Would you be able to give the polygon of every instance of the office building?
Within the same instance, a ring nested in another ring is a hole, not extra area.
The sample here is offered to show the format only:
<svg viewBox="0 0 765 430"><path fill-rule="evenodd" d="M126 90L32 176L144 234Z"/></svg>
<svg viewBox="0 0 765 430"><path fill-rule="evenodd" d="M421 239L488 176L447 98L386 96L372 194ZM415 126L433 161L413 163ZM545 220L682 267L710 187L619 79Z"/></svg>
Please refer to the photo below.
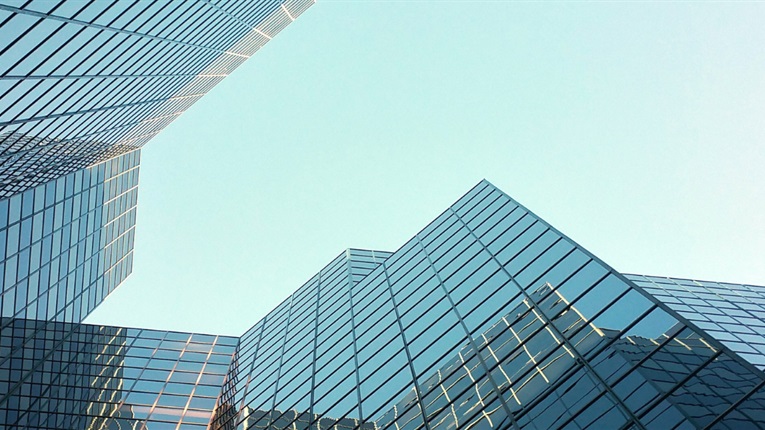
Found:
<svg viewBox="0 0 765 430"><path fill-rule="evenodd" d="M221 336L83 324L83 320L132 270L140 147L311 5L307 0L202 0L194 2L89 2L7 1L0 4L0 253L0 427L9 429L196 430L206 429L588 429L765 429L765 287L621 274L484 180L395 252L348 249L240 337Z"/></svg>
<svg viewBox="0 0 765 430"><path fill-rule="evenodd" d="M239 338L205 336L82 325L77 360L65 357L55 364L78 363L55 380L30 374L19 384L18 372L39 343L22 334L14 337L12 348L16 355L0 370L11 390L2 407L7 428L24 428L24 423L85 422L98 428L201 429L291 428L296 429L468 428L535 429L564 428L687 429L765 429L765 381L759 352L763 287L620 274L484 180L395 252L348 249ZM68 392L82 393L69 415L53 414L55 402L41 400L42 392ZM31 331L45 337L44 322L16 319L5 328L25 332L19 325L39 324ZM97 351L110 351L106 373ZM30 360L41 368L57 368L45 360ZM183 360L187 353L207 351L195 360ZM173 385L181 375L187 386ZM196 385L207 380L197 397Z"/></svg>
<svg viewBox="0 0 765 430"><path fill-rule="evenodd" d="M238 340L232 337L33 320L15 319L3 331L3 338L11 340L13 351L9 358L0 362L0 428L113 430L120 429L204 429L211 420L218 395Z"/></svg>
<svg viewBox="0 0 765 430"><path fill-rule="evenodd" d="M343 428L355 421L357 428L633 428L637 429L708 428L735 429L765 427L765 378L758 360L740 354L744 345L762 338L741 336L739 325L762 326L759 303L762 287L707 284L716 296L700 283L618 273L484 180L393 254L353 250L331 264L242 336L221 400L221 407L234 412L219 417L213 428ZM668 294L650 294L672 284L697 286L687 288L715 300L720 315L709 315L717 325L701 327L693 322L706 314L689 295L673 302ZM363 267L365 276L352 276Z"/></svg>
<svg viewBox="0 0 765 430"><path fill-rule="evenodd" d="M309 7L313 0L225 0L219 1L158 2L0 1L0 27L3 36L0 42L0 198L17 194L31 187L141 147Z"/></svg>
<svg viewBox="0 0 765 430"><path fill-rule="evenodd" d="M136 150L90 167L73 172L0 201L0 273L2 277L3 291L0 302L3 317L79 322L131 272L136 213L139 157L140 151Z"/></svg>
<svg viewBox="0 0 765 430"><path fill-rule="evenodd" d="M0 428L145 428L173 427L168 420L186 428L206 427L220 388L219 374L230 363L230 338L82 325L81 321L130 274L132 269L140 148L314 3L310 0L237 0L169 2L154 1L108 2L0 0L0 285ZM179 390L173 378L192 368L199 376L195 389L181 392L163 391L158 372L173 370L166 389ZM177 344L184 335L193 351L172 358L177 348L160 343L155 351L138 348L168 338ZM206 347L209 353L205 362L196 357ZM184 397L193 396L178 412Z"/></svg>
<svg viewBox="0 0 765 430"><path fill-rule="evenodd" d="M44 319L76 323L80 321L131 273L140 150L142 146L313 4L312 0L217 1L161 2L0 1L0 206L0 310L2 317Z"/></svg>

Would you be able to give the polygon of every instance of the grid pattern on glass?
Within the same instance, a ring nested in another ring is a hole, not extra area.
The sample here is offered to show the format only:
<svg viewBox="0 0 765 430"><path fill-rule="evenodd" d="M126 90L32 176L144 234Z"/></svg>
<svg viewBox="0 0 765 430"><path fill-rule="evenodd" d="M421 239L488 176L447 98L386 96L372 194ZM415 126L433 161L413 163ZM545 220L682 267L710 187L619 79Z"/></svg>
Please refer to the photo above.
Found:
<svg viewBox="0 0 765 430"><path fill-rule="evenodd" d="M265 428L276 423L297 428L330 428L340 419L360 419L359 426L386 428L431 428L456 424L492 428L696 428L711 424L728 429L727 418L763 390L763 373L746 364L708 335L685 326L672 311L484 180L359 282L346 284L348 298L331 290L319 292L316 277L244 335L239 351L253 351L236 358L247 365L236 368L228 388L240 413L217 428ZM720 381L705 376L723 369L743 376L743 380ZM756 429L765 420L761 415L751 414L738 421ZM324 270L342 272L341 264L336 261ZM453 392L439 400L445 383ZM329 313L322 310L330 295ZM510 339L494 345L494 338ZM572 389L578 402L572 403Z"/></svg>
<svg viewBox="0 0 765 430"><path fill-rule="evenodd" d="M136 212L140 150L136 150L110 160L72 173L0 201L0 282L3 286L0 302L3 317L79 322L131 273Z"/></svg>
<svg viewBox="0 0 765 430"><path fill-rule="evenodd" d="M759 286L663 277L636 275L629 274L625 276L687 319L761 370L765 370L765 287Z"/></svg>
<svg viewBox="0 0 765 430"><path fill-rule="evenodd" d="M163 1L93 1L1 0L0 5L0 26L3 36L0 42L0 197L10 196L43 182L139 147L150 139L313 4L313 0L232 0L171 2Z"/></svg>
<svg viewBox="0 0 765 430"><path fill-rule="evenodd" d="M307 429L311 428L311 423L319 423L313 425L313 428L340 430L352 430L356 429L373 430L379 430L371 423L364 423L359 420L347 418L335 419L312 415L306 412L289 411L285 412L276 410L270 411L251 411L246 406L243 412L246 417L240 427L243 428L258 428L257 423L271 423L269 428L278 429Z"/></svg>
<svg viewBox="0 0 765 430"><path fill-rule="evenodd" d="M598 327L582 317L581 312L548 285L539 289L478 338L477 350L468 345L420 386L423 391L412 390L375 423L376 428L406 428L413 423L422 423L421 413L415 406L420 395L429 428L469 428L482 422L500 428L510 427L497 402L498 395L505 398L519 427L532 429L575 428L624 428L627 424L649 428L702 428L725 410L717 401L724 397L730 404L750 392L756 384L749 371L725 355L720 355L687 383L670 393L676 382L684 380L690 369L718 355L717 350L692 331L681 331L680 325L635 329L620 338L619 331ZM574 346L558 335L555 321L566 320L566 330L579 331L579 343ZM623 402L623 408L645 417L640 423L632 422L615 406ZM589 349L585 356L599 358L585 362L576 359L575 350ZM741 422L733 425L726 420L717 423L718 428L741 428ZM667 328L668 332L656 338L643 337ZM661 397L666 401L649 406L653 400ZM763 415L749 414L748 423ZM489 364L485 373L482 363ZM726 394L715 394L720 389Z"/></svg>
<svg viewBox="0 0 765 430"><path fill-rule="evenodd" d="M114 429L206 429L211 419L217 397L239 338L221 336L15 319L3 328L2 338L24 344L12 356L0 361L0 424L6 429L27 428L52 429L75 428L99 430ZM23 334L34 330L34 337Z"/></svg>
<svg viewBox="0 0 765 430"><path fill-rule="evenodd" d="M358 422L359 413L340 415L331 407L320 415L314 412L314 404L322 405L331 404L338 398L337 393L342 390L344 404L358 404L360 398L356 374L351 372L343 380L342 386L332 386L336 376L325 373L339 363L346 372L356 365L350 364L356 353L348 339L353 327L353 309L349 288L377 267L389 256L389 252L349 249L336 258L286 300L242 336L224 387L213 428L233 428L239 415L243 422L255 425L266 421L266 425L308 417L309 422L320 420L326 425L334 418L335 425L342 427Z"/></svg>

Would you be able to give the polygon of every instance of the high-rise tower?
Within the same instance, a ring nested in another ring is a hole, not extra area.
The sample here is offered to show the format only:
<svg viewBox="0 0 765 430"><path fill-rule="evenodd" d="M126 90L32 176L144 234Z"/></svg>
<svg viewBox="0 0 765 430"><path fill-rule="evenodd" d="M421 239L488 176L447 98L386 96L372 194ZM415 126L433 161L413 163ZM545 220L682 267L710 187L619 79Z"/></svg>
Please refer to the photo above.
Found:
<svg viewBox="0 0 765 430"><path fill-rule="evenodd" d="M5 325L1 339L10 358L0 362L0 386L10 393L0 399L0 417L7 428L62 428L61 423L85 423L92 428L179 429L430 429L453 428L540 429L675 429L765 429L765 374L762 369L765 287L621 274L484 180L393 253L349 248L239 338L139 330L16 319Z"/></svg>
<svg viewBox="0 0 765 430"><path fill-rule="evenodd" d="M231 359L231 338L85 325L81 321L132 272L140 148L314 3L313 0L89 1L0 0L0 428L146 428L204 428L210 420L222 377Z"/></svg>
<svg viewBox="0 0 765 430"><path fill-rule="evenodd" d="M141 147L309 7L313 0L201 1L177 2L137 1L3 1L0 5L0 197L7 197L39 184Z"/></svg>
<svg viewBox="0 0 765 430"><path fill-rule="evenodd" d="M313 3L305 0L93 1L0 1L0 294L0 427L10 429L178 430L313 429L765 429L765 287L621 274L484 180L395 252L348 249L240 337L185 333L83 324L83 319L131 272L140 147Z"/></svg>
<svg viewBox="0 0 765 430"><path fill-rule="evenodd" d="M581 429L765 428L765 375L762 371L762 335L745 335L743 326L762 327L764 288L622 275L484 180L392 254L374 251L350 251L336 260L242 336L219 406L231 413L218 415L217 428L422 428ZM685 293L682 300L670 300L658 285L669 291L685 289L715 304L716 312L701 311L702 302ZM703 314L708 317L705 325L698 324ZM365 275L354 276L362 267Z"/></svg>
<svg viewBox="0 0 765 430"><path fill-rule="evenodd" d="M131 1L0 1L0 219L0 308L4 317L53 319L77 323L131 272L140 147L160 131L313 4L313 0L201 1L177 2Z"/></svg>

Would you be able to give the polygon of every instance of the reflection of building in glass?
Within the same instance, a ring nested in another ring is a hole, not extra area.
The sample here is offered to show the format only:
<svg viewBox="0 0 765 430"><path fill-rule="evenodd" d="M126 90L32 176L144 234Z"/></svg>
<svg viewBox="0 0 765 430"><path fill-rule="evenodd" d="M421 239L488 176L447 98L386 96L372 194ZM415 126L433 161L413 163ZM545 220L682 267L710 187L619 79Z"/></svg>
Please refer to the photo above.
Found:
<svg viewBox="0 0 765 430"><path fill-rule="evenodd" d="M0 415L0 423L6 428L91 428L98 420L97 415L110 417L114 410L107 405L110 399L118 398L122 388L120 373L124 360L125 335L120 328L90 326L18 319L10 321L6 326L18 333L33 332L31 336L11 338L14 344L18 343L9 356L0 361L0 368L11 375L0 382L7 388L0 397L0 408L8 410L5 415Z"/></svg>
<svg viewBox="0 0 765 430"><path fill-rule="evenodd" d="M506 420L501 408L486 410L485 405L499 394L506 399L516 421L532 428L542 429L563 427L575 423L581 426L580 416L588 411L577 411L577 407L601 392L612 390L622 409L630 411L642 402L665 396L673 410L663 412L663 419L655 425L677 424L678 418L683 416L696 427L702 427L721 413L708 400L717 397L743 398L755 385L746 375L751 373L730 358L714 359L720 352L703 339L689 332L678 331L679 326L671 327L669 332L655 339L634 335L618 338L618 331L598 328L588 323L575 306L567 307L568 302L548 285L535 291L531 296L534 301L526 300L479 337L477 352L470 346L464 347L451 362L436 372L421 385L423 392L411 391L375 424L380 428L396 427L404 428L411 423L423 423L417 404L425 410L429 428L454 428L469 427L487 417L491 420ZM556 336L557 329L549 321L561 318L564 314L573 315L566 327L579 333L582 340L575 346L567 344L565 337ZM675 392L670 392L673 386L687 377L689 366L709 361L709 365L703 368L697 377ZM615 420L601 420L598 428L616 428L626 420L614 409L600 411L612 415ZM602 358L587 365L577 359L575 351L585 349L592 355L599 354ZM576 375L572 382L561 384L560 379L566 375ZM488 363L489 373L481 373L481 361ZM541 412L529 418L526 414L535 410ZM539 305L555 303L544 311ZM547 407L532 407L539 402ZM555 408L555 404L568 406Z"/></svg>
<svg viewBox="0 0 765 430"><path fill-rule="evenodd" d="M0 263L0 428L140 429L201 428L208 426L237 338L183 334L85 325L80 323L132 270L140 147L301 14L314 0L272 0L207 2L90 2L0 1Z"/></svg>
<svg viewBox="0 0 765 430"><path fill-rule="evenodd" d="M621 391L631 393L628 398L633 402L641 397L645 398L662 397L697 428L702 428L713 423L735 400L744 399L756 386L756 380L751 379L752 371L708 343L703 337L675 337L665 341L663 347L650 354L656 347L657 340L637 337L614 343L614 349L618 351L621 358L636 366L636 373L620 377ZM753 422L757 422L759 414L749 414L739 409L736 414L740 417L727 416L723 422L715 425L721 428L745 428ZM681 385L672 391L677 384ZM762 408L765 404L759 401Z"/></svg>
<svg viewBox="0 0 765 430"><path fill-rule="evenodd" d="M395 253L352 250L339 257L242 336L221 400L226 412L218 414L212 428L323 428L322 417L359 420L372 428L638 428L765 428L765 416L760 408L765 377L761 371L639 287L571 241L484 180Z"/></svg>
<svg viewBox="0 0 765 430"><path fill-rule="evenodd" d="M752 358L742 359L743 332L725 318L759 318L757 287L741 286L727 290L736 296L728 301L724 284L621 275L573 242L484 180L394 253L349 248L239 338L70 324L19 319L3 322L0 386L9 393L0 402L0 416L7 428L21 428L34 421L39 428L61 428L64 422L101 429L369 429L453 429L476 428L521 429L584 428L666 429L702 428L719 429L765 428L765 375ZM698 288L694 293L721 310L710 314L684 292L685 284L717 289L714 298ZM657 284L675 285L686 307L679 307ZM44 343L57 337L81 340L70 355L67 342ZM697 326L703 314L718 325ZM44 376L49 369L56 369L57 377ZM61 335L45 334L55 326Z"/></svg>
<svg viewBox="0 0 765 430"><path fill-rule="evenodd" d="M265 428L283 429L287 428L295 430L308 430L313 428L337 430L376 430L377 428L374 423L364 423L357 419L349 418L336 418L292 410L288 411L270 410L260 410L254 411L245 406L244 414L248 417L240 424L241 427L258 429Z"/></svg>
<svg viewBox="0 0 765 430"><path fill-rule="evenodd" d="M35 334L9 339L19 343L7 359L0 361L0 371L4 377L0 382L5 389L0 397L0 422L4 428L75 429L142 429L146 424L148 429L176 428L179 423L188 428L205 428L210 421L223 379L239 338L230 337L79 324L16 320L7 324L17 332L31 331Z"/></svg>

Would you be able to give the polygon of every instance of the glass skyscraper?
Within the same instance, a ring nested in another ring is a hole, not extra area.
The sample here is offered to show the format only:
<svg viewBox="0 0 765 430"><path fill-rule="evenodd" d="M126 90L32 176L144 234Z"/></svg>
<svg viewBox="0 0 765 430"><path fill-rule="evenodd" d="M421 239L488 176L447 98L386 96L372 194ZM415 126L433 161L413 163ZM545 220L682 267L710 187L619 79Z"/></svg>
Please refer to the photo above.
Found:
<svg viewBox="0 0 765 430"><path fill-rule="evenodd" d="M0 2L0 303L0 427L4 429L97 429L101 430L390 429L765 429L765 287L619 273L489 183L481 182L395 252L347 249L240 337L83 324L83 320L132 270L140 147L310 6L311 0L206 0L177 2L4 0Z"/></svg>
<svg viewBox="0 0 765 430"><path fill-rule="evenodd" d="M376 428L416 429L481 428L547 429L551 428L606 429L765 428L765 376L761 368L762 354L750 352L762 343L761 336L741 336L746 327L759 334L763 287L726 285L620 274L484 180L395 252L348 250L241 337L218 407L229 412L216 416L213 429L258 428ZM696 325L706 313L699 300L677 292L685 289L713 303L720 311L709 316L716 326Z"/></svg>
<svg viewBox="0 0 765 430"><path fill-rule="evenodd" d="M761 349L763 287L620 274L484 180L396 251L346 250L239 338L107 327L13 318L5 324L0 340L8 358L0 362L0 387L9 393L0 398L0 417L7 428L284 429L442 429L459 428L536 429L566 428L593 429L765 429L765 385Z"/></svg>
<svg viewBox="0 0 765 430"><path fill-rule="evenodd" d="M232 0L167 2L145 1L87 1L5 0L0 3L0 147L0 197L6 197L69 173L141 147L310 6L314 0Z"/></svg>
<svg viewBox="0 0 765 430"><path fill-rule="evenodd" d="M78 323L131 272L140 147L313 4L313 0L234 0L171 2L0 0L0 222L0 310L3 317L50 319Z"/></svg>
<svg viewBox="0 0 765 430"><path fill-rule="evenodd" d="M0 271L3 281L3 293L0 302L3 317L9 317L79 322L130 273L132 266L132 255L136 215L139 151L136 150L90 167L73 172L0 201Z"/></svg>
<svg viewBox="0 0 765 430"><path fill-rule="evenodd" d="M231 338L82 325L83 319L130 274L132 269L140 148L314 3L313 0L90 1L0 0L0 428L204 428L209 421L230 359ZM177 346L184 341L193 353ZM163 339L172 339L172 348Z"/></svg>
<svg viewBox="0 0 765 430"><path fill-rule="evenodd" d="M0 1L0 230L0 309L3 317L47 319L78 323L131 272L140 147L311 5L311 0L270 1L128 2L32 1Z"/></svg>

